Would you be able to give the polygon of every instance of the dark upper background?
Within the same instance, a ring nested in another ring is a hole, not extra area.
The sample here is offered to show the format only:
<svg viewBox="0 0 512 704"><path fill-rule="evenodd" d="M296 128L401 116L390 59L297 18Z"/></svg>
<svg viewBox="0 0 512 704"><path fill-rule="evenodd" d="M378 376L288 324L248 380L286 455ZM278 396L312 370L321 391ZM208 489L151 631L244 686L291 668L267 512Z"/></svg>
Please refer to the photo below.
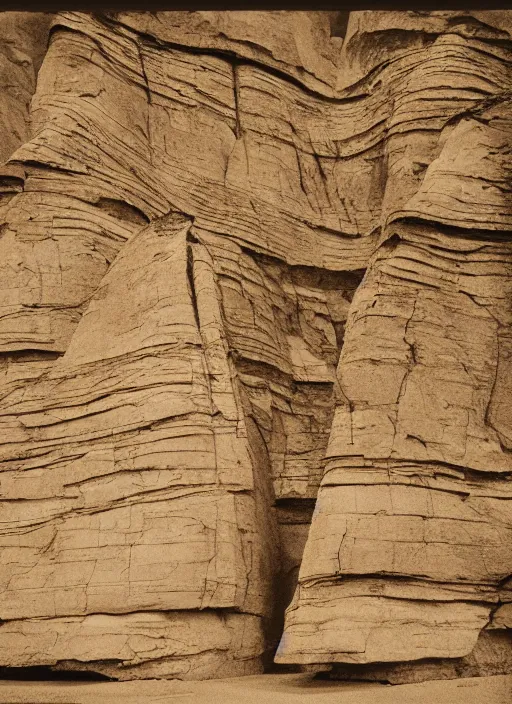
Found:
<svg viewBox="0 0 512 704"><path fill-rule="evenodd" d="M0 10L51 12L62 10L72 10L93 12L121 10L138 10L142 11L171 10L323 10L340 13L352 10L435 10L508 9L507 0L452 0L448 3L438 0L364 0L253 0L246 2L238 0L103 0L34 0L0 0Z"/></svg>

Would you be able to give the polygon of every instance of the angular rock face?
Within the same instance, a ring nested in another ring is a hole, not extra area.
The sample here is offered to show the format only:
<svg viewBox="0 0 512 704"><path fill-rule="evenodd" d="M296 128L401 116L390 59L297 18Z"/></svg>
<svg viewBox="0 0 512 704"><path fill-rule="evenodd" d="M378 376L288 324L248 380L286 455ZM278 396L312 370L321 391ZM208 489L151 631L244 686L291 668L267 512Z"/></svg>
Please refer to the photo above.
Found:
<svg viewBox="0 0 512 704"><path fill-rule="evenodd" d="M512 535L512 307L511 12L195 12L2 14L2 166L0 170L0 666L90 670L119 679L160 677L205 678L257 673L275 657L277 663L331 669L334 677L364 677L399 681L511 671Z"/></svg>

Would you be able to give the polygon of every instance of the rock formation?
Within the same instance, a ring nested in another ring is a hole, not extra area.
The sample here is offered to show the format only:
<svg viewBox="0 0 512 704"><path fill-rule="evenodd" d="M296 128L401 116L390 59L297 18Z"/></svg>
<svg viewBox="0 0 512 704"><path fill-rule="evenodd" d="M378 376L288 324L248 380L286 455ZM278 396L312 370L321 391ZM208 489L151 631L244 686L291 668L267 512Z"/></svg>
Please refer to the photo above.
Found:
<svg viewBox="0 0 512 704"><path fill-rule="evenodd" d="M331 677L366 677L398 681L512 671L512 335L512 12L168 12L1 14L0 271L0 666L90 670L118 679L169 677L195 679L257 673L274 658L277 663L331 670Z"/></svg>

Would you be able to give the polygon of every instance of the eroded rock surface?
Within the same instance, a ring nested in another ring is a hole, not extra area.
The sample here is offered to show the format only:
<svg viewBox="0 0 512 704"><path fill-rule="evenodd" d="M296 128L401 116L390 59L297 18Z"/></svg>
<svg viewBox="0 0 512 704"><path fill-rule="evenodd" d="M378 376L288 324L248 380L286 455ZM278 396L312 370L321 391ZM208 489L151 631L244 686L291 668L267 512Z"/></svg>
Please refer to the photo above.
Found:
<svg viewBox="0 0 512 704"><path fill-rule="evenodd" d="M397 681L507 673L511 670L512 478L512 284L511 109L512 13L508 11L440 12L190 12L0 14L4 113L0 181L0 666L92 670L119 679L166 677L196 679L254 674L270 661L277 645L277 663L331 668L335 677L360 676Z"/></svg>

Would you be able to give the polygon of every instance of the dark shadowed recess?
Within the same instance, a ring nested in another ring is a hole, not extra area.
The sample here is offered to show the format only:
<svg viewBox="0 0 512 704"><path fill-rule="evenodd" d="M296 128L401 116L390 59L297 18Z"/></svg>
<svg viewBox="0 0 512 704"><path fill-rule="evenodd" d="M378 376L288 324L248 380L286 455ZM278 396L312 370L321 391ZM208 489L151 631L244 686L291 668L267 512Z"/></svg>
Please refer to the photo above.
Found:
<svg viewBox="0 0 512 704"><path fill-rule="evenodd" d="M350 13L347 9L343 11L330 12L330 18L331 36L343 38L345 37Z"/></svg>
<svg viewBox="0 0 512 704"><path fill-rule="evenodd" d="M2 0L1 10L23 11L54 12L61 10L76 11L96 11L100 12L122 10L156 11L173 10L293 10L320 10L342 12L353 10L412 10L416 11L484 9L488 10L507 9L507 0L451 0L448 4L439 0L417 0L413 3L409 0L365 0L361 2L354 0L314 0L252 0L248 3L241 0L169 0L107 0L103 3L98 0Z"/></svg>
<svg viewBox="0 0 512 704"><path fill-rule="evenodd" d="M105 675L96 672L75 670L71 671L57 671L45 666L33 666L29 667L0 667L0 680L33 681L87 681L113 681L113 679Z"/></svg>

